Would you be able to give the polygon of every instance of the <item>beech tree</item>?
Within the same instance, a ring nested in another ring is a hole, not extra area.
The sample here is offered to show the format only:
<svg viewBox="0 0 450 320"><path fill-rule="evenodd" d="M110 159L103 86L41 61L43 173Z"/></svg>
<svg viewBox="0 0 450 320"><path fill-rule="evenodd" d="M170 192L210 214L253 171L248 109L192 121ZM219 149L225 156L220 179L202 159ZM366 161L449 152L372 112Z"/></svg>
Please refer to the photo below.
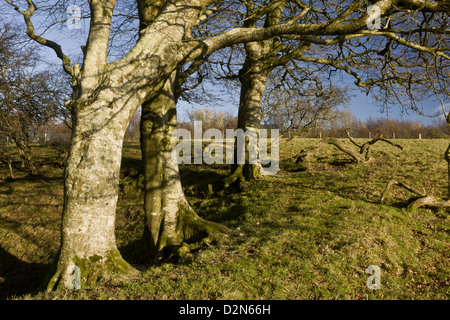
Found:
<svg viewBox="0 0 450 320"><path fill-rule="evenodd" d="M228 28L208 38L195 37L190 31L210 13L223 6L246 5L243 1L184 0L138 1L138 10L141 23L137 41L122 57L108 61L108 55L115 0L90 0L88 4L90 18L88 35L81 65L73 64L60 45L35 30L33 15L42 8L31 0L4 0L24 18L27 35L39 44L52 48L61 60L63 69L72 77L73 96L66 104L73 112L73 133L66 165L61 243L57 261L47 284L49 290L59 285L66 285L75 264L80 268L83 279L91 283L115 273L124 274L136 272L122 257L117 248L114 231L123 137L132 116L142 104L154 101L157 106L170 92L174 72L184 65L204 58L225 47L241 43L264 41L278 37L328 45L326 50L333 50L329 56L316 53L301 57L302 61L342 70L354 76L358 86L394 90L393 84L411 95L413 89L424 85L424 79L436 79L436 73L443 77L442 67L447 67L449 58L447 14L450 7L450 1L395 0L365 1L287 1L299 13L272 25L243 26L241 22L228 24ZM148 222L150 236L163 246L167 243L155 233L165 229L178 246L183 249L183 241L196 237L194 230L198 230L201 236L210 231L210 224L198 218L185 202L178 182L175 183L166 203L152 199L153 206L162 204L166 214ZM252 16L263 17L278 8L283 0L262 1ZM376 5L383 22L383 29L370 28L377 17L366 10L369 4ZM405 74L387 75L396 66L404 73L412 65L429 73L415 72L405 78ZM384 45L390 60L363 60L382 51L379 44ZM156 137L151 147L159 153L164 149L165 139ZM159 114L173 122L172 104L163 108ZM440 91L439 84L434 81L435 91ZM383 73L377 64L384 63ZM173 181L179 181L175 170ZM150 13L150 20L144 17ZM159 134L152 129L152 135Z"/></svg>

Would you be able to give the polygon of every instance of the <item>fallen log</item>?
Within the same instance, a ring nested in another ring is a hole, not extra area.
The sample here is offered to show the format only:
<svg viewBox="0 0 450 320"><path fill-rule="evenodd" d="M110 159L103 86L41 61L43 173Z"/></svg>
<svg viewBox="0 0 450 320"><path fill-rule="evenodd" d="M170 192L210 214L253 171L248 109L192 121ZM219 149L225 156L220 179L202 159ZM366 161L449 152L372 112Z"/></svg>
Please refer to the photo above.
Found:
<svg viewBox="0 0 450 320"><path fill-rule="evenodd" d="M368 141L361 145L356 142L350 135L348 130L346 130L347 136L351 143L359 148L359 152L355 151L351 149L345 144L339 140L334 138L328 137L321 140L315 145L306 148L302 150L291 158L297 163L306 161L306 159L318 152L320 149L326 145L333 145L343 152L349 155L357 163L362 163L369 162L374 159L372 159L370 150L370 146L374 144L379 141L385 142L402 150L404 150L402 146L393 142L382 137L382 135L378 135L374 138L372 140Z"/></svg>
<svg viewBox="0 0 450 320"><path fill-rule="evenodd" d="M450 208L450 199L445 200L433 197L426 194L402 182L395 180L390 180L384 190L382 194L380 202L383 204L387 197L388 193L392 186L396 185L397 186L405 189L410 192L415 194L420 197L410 203L407 207L408 210L410 210L421 207L436 208Z"/></svg>

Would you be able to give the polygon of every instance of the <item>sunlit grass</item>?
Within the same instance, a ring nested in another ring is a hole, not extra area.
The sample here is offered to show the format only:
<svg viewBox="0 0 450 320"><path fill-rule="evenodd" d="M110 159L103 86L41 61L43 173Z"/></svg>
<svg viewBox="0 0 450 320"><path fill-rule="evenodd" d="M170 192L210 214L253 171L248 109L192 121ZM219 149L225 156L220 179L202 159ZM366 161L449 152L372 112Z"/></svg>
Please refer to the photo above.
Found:
<svg viewBox="0 0 450 320"><path fill-rule="evenodd" d="M107 282L82 290L32 294L56 253L59 243L60 216L62 209L62 169L47 165L39 176L32 179L18 172L16 180L6 179L9 169L1 168L3 180L0 185L0 296L4 298L55 299L449 299L450 247L450 219L447 211L423 209L409 212L403 208L412 195L403 190L393 189L385 206L380 204L380 196L387 182L396 178L436 196L445 196L447 167L442 155L449 142L445 140L396 140L405 147L403 151L382 143L372 146L374 161L369 164L353 164L350 158L331 146L323 149L299 170L284 161L278 174L264 177L247 185L241 193L227 192L206 197L209 183L217 190L218 182L228 174L228 166L181 166L183 186L190 203L200 216L225 225L235 231L235 235L220 245L199 251L189 259L160 266L138 266L142 271L141 279L124 284ZM123 256L133 264L139 252L139 242L143 229L142 192L133 181L139 170L140 151L137 144L126 144L124 150L123 172L117 219L117 241ZM284 160L317 141L313 139L294 139L280 143L280 156ZM369 290L366 285L368 265L378 265L381 269L381 290Z"/></svg>

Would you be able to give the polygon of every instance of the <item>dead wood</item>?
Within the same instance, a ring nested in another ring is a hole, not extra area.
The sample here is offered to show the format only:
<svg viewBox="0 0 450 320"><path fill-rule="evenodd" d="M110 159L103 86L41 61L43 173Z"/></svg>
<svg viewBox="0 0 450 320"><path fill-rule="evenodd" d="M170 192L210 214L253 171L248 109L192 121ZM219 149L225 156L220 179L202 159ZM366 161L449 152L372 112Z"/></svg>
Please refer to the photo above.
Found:
<svg viewBox="0 0 450 320"><path fill-rule="evenodd" d="M359 148L359 152L355 151L351 149L342 142L337 139L329 137L325 138L321 140L315 145L308 147L304 149L299 153L295 155L291 158L297 163L306 161L306 159L318 152L323 146L331 144L338 148L341 151L351 156L356 163L370 162L372 159L370 151L370 146L374 144L379 141L382 141L388 143L393 146L397 147L403 150L402 146L393 142L382 137L382 135L378 135L373 139L362 144L358 144L350 135L348 130L345 131L350 142Z"/></svg>
<svg viewBox="0 0 450 320"><path fill-rule="evenodd" d="M385 201L388 193L392 186L396 185L397 186L405 189L419 196L420 197L411 202L408 206L408 210L410 210L421 207L436 208L450 208L450 200L445 200L436 198L428 195L402 182L395 180L390 180L387 185L382 194L381 201L382 205Z"/></svg>

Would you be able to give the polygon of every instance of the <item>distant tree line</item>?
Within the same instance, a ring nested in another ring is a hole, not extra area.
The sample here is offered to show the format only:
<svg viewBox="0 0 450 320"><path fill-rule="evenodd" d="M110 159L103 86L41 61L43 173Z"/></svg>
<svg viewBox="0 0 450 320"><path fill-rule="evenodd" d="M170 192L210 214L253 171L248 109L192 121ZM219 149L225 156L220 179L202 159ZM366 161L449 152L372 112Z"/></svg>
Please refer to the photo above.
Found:
<svg viewBox="0 0 450 320"><path fill-rule="evenodd" d="M350 134L353 138L373 138L379 134L388 139L418 139L419 135L423 139L437 139L450 137L450 131L444 119L434 120L430 125L425 125L421 122L408 120L396 119L391 119L386 117L372 118L368 118L365 122L358 119L349 111L346 110L342 111L335 111L332 118L326 120L322 119L318 120L315 126L310 126L306 128L299 127L287 130L280 123L267 121L261 127L268 129L279 129L281 134L285 137L323 138L327 137L340 138L347 138L345 130L349 130ZM188 129L193 135L194 125L194 121L201 121L203 131L213 128L218 129L224 133L226 129L236 129L238 118L227 111L221 111L210 108L204 108L202 109L193 109L187 112L186 121L178 121L178 128ZM125 141L139 141L139 132L140 112L138 111L133 117L125 135ZM59 137L56 132L49 136L55 138ZM70 132L68 132L67 140L70 136Z"/></svg>
<svg viewBox="0 0 450 320"><path fill-rule="evenodd" d="M315 126L311 126L305 129L301 127L287 130L273 122L265 122L262 127L269 129L279 129L285 138L290 137L319 138L331 137L336 138L346 138L346 128L353 138L372 138L379 134L388 139L418 139L420 134L421 139L437 139L450 137L450 131L444 119L434 120L432 124L426 125L418 121L385 118L370 118L364 121L358 119L348 111L340 111L335 113L333 117L328 120L318 120ZM226 129L236 129L238 118L229 112L225 112L209 108L193 109L187 112L187 119L178 123L177 127L189 130L193 135L194 121L201 121L203 131L213 128L218 129L224 133ZM70 125L57 119L52 119L38 127L29 127L30 140L34 143L43 144L69 144L71 132ZM140 141L140 111L138 110L132 118L125 134L124 141ZM5 144L6 142L13 143L6 135L0 134L0 143Z"/></svg>
<svg viewBox="0 0 450 320"><path fill-rule="evenodd" d="M418 139L419 137L423 139L433 139L446 138L450 137L450 131L446 123L444 118L438 120L434 120L432 124L426 125L421 122L408 120L396 119L392 119L384 117L374 118L370 117L365 121L358 120L349 112L343 112L343 116L333 121L322 123L310 130L301 134L302 137L306 137L317 138L322 137L347 138L345 130L349 130L351 136L355 138L373 138L379 134L388 139ZM291 135L296 135L296 132L292 132Z"/></svg>
<svg viewBox="0 0 450 320"><path fill-rule="evenodd" d="M318 120L315 126L306 129L300 128L292 129L284 132L284 128L270 122L264 123L262 127L269 129L279 129L284 137L291 137L296 136L308 138L332 137L337 138L347 138L345 130L349 130L352 137L357 138L373 138L379 134L388 139L418 139L420 134L421 139L433 139L446 138L450 137L450 131L444 119L434 120L430 125L425 125L421 122L408 120L396 119L392 119L384 117L374 118L368 118L365 122L358 119L349 111L345 110L336 112L333 117L327 120ZM237 117L227 112L218 111L214 109L204 108L206 109L196 109L189 111L187 116L188 120L183 122L179 122L178 127L190 130L193 134L193 125L194 121L202 121L204 130L215 128L223 131L227 129L237 129ZM130 132L129 136L133 136Z"/></svg>
<svg viewBox="0 0 450 320"><path fill-rule="evenodd" d="M50 64L43 71L40 64L42 57L35 45L23 48L13 26L5 25L0 28L0 139L16 148L20 155L22 168L33 171L35 167L31 158L31 144L35 142L41 142L49 139L49 131L45 128L58 132L62 130L59 124L70 122L70 110L64 109L64 101L68 98L69 79L66 75L62 76L60 71L53 70ZM12 157L10 149L6 150L0 150L0 162L6 162L12 168Z"/></svg>

